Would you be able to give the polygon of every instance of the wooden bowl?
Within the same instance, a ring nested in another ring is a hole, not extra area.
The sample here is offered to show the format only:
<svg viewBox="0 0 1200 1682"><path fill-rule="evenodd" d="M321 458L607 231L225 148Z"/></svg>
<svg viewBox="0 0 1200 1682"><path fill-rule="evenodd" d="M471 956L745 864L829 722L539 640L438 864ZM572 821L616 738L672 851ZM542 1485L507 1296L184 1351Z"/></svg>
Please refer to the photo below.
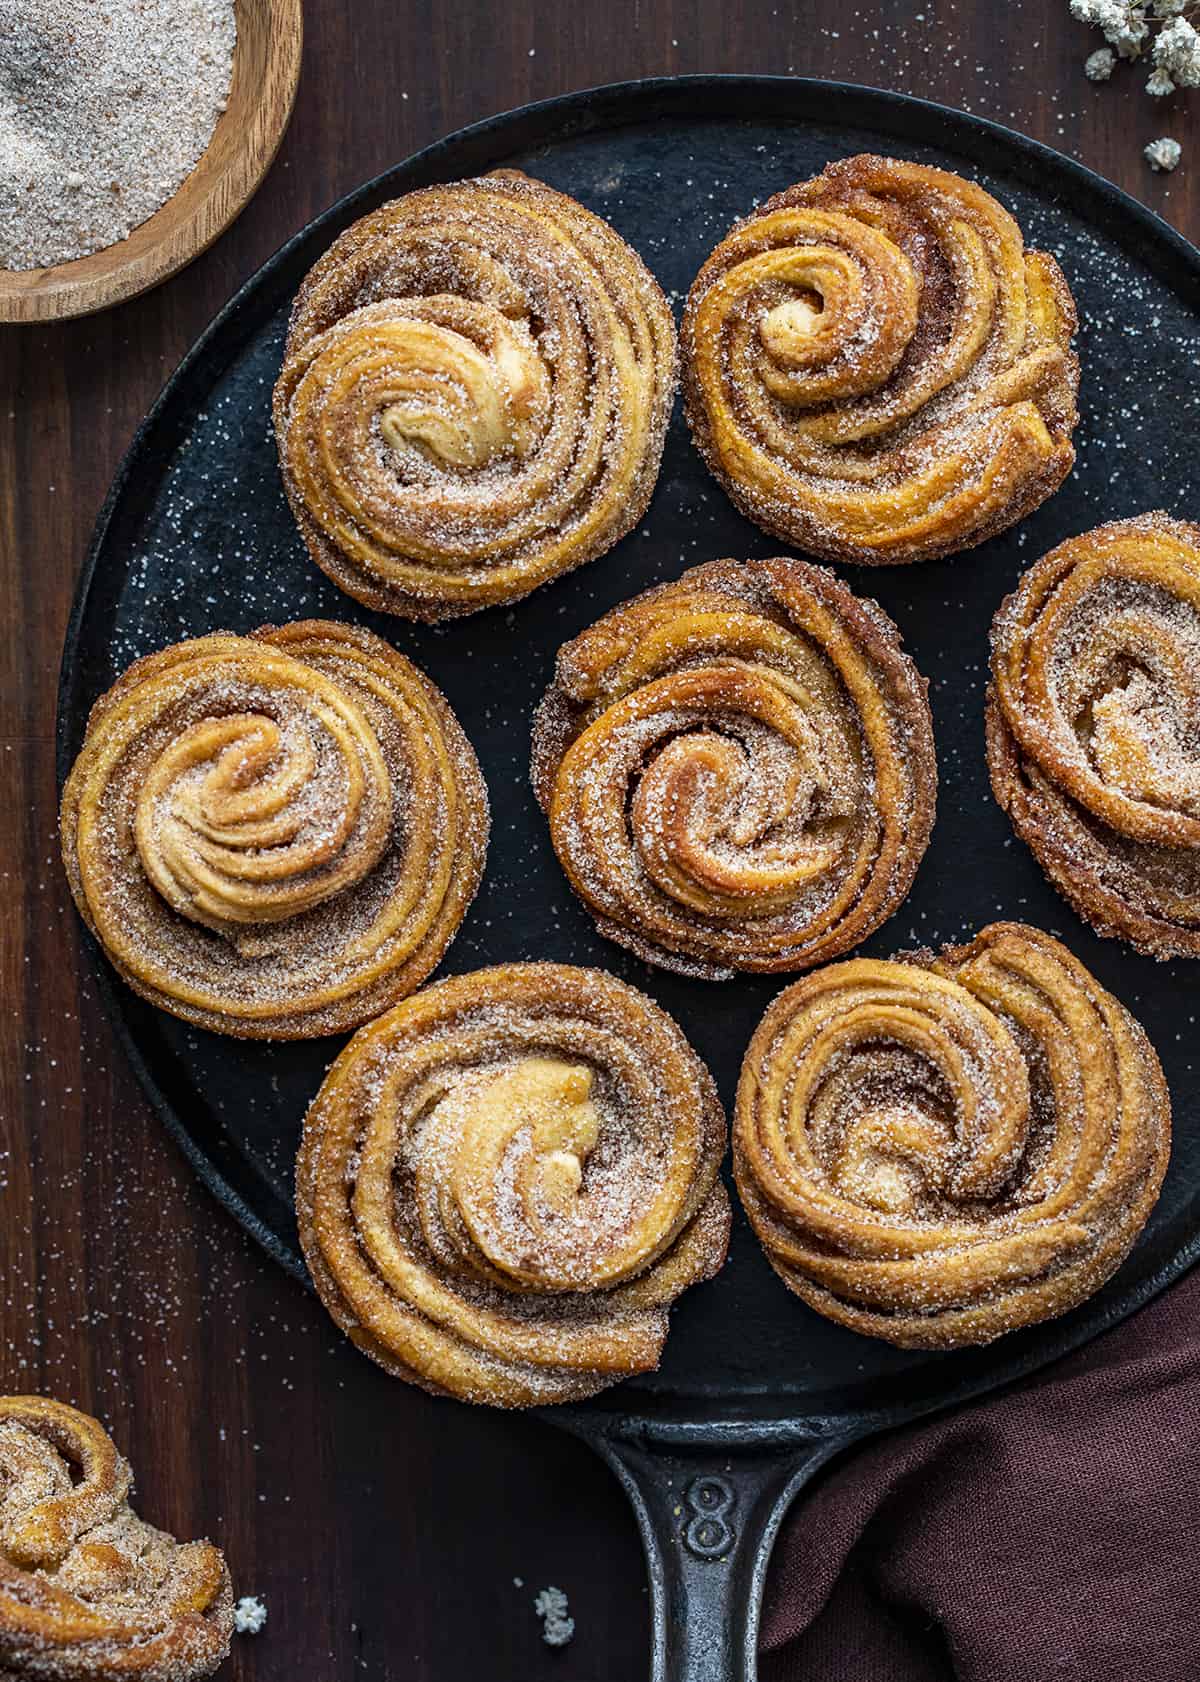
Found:
<svg viewBox="0 0 1200 1682"><path fill-rule="evenodd" d="M42 269L19 271L0 269L0 322L41 322L87 315L143 293L182 269L222 233L254 194L276 154L290 119L300 72L303 34L302 0L235 0L237 33L228 106L220 116L207 149L173 196L124 240L82 258Z"/></svg>

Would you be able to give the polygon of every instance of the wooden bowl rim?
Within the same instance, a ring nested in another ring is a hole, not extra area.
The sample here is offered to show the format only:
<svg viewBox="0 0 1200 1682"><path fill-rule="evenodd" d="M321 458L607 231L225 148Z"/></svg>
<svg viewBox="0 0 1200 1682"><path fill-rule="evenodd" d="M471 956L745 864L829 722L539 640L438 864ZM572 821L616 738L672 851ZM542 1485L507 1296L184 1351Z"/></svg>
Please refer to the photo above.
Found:
<svg viewBox="0 0 1200 1682"><path fill-rule="evenodd" d="M175 194L124 240L83 257L37 270L0 270L0 323L42 323L81 317L132 299L167 280L200 255L230 226L256 192L276 156L291 117L299 80L303 47L303 0L235 0L238 10L261 5L266 18L266 59L260 88L250 113L266 112L266 122L243 121L238 141L224 167L216 171L182 221L171 213L181 191L203 165L207 149ZM235 59L243 40L240 17ZM224 119L219 117L209 150ZM125 250L133 242L139 249Z"/></svg>

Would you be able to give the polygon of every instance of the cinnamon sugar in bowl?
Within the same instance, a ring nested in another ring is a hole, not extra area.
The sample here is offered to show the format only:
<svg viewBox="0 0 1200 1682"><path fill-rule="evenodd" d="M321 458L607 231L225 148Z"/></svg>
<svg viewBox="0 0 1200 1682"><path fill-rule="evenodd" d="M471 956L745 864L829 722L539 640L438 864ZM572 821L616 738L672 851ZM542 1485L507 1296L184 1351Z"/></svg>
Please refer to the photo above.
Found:
<svg viewBox="0 0 1200 1682"><path fill-rule="evenodd" d="M55 179L52 162L37 153L42 142L35 105L53 97L54 76L70 71L71 20L48 5L44 24L27 0L0 0L0 68L6 72L0 116L0 170L17 180L40 173L46 183L50 225L24 240L10 228L0 246L0 262L20 262L84 250L44 267L0 267L0 322L41 322L88 314L138 295L172 276L212 243L249 202L273 160L289 121L299 76L302 44L302 0L231 0L236 30L228 95L221 110L219 62L209 79L207 116L219 112L206 146L176 189L147 217L155 202L152 178L142 195L132 193L128 219L116 207L124 183L109 183L115 206L107 215L96 201L97 182L67 163L61 181ZM74 190L85 203L80 238L52 237L53 221ZM181 113L181 131L191 125L203 142L205 112ZM80 135L82 155L100 159L105 154L100 135L91 146L86 131ZM170 191L170 158L161 159L162 174ZM142 175L153 177L154 165L142 159ZM123 227L140 215L145 217L122 238ZM220 29L214 31L215 52L219 58L222 42ZM84 102L79 115L86 123L89 108ZM154 133L147 133L147 148L154 147Z"/></svg>

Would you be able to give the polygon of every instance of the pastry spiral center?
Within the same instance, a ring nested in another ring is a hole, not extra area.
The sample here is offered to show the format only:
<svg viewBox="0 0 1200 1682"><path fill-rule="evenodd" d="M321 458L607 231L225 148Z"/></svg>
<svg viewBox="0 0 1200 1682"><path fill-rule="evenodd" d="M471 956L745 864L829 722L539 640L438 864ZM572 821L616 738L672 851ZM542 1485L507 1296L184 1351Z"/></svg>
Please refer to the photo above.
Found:
<svg viewBox="0 0 1200 1682"><path fill-rule="evenodd" d="M962 988L919 971L910 986L902 972L898 979L847 988L833 1015L829 999L801 1014L794 1031L798 1071L786 1101L779 1146L794 1165L811 1156L814 1169L848 1204L913 1219L940 1218L956 1204L999 1196L1029 1140L1031 1115L1028 1076L1022 1053L1007 1026Z"/></svg>
<svg viewBox="0 0 1200 1682"><path fill-rule="evenodd" d="M759 383L775 399L797 410L876 390L895 372L916 331L921 284L906 254L883 233L846 215L783 210L764 216L731 236L727 242L729 267L699 305L699 320L719 338L731 371L737 369L740 390L752 394Z"/></svg>
<svg viewBox="0 0 1200 1682"><path fill-rule="evenodd" d="M1083 600L1081 611L1069 617L1063 630L1074 638L1074 659L1062 652L1052 664L1055 684L1073 717L1077 739L1102 781L1134 801L1200 816L1200 730L1195 723L1200 702L1200 619L1192 609L1157 592L1140 591L1141 599L1122 610L1104 612L1106 598L1114 592L1102 588Z"/></svg>
<svg viewBox="0 0 1200 1682"><path fill-rule="evenodd" d="M386 308L367 306L346 317L326 338L305 378L327 392L325 411L330 459L337 460L374 425L403 478L424 478L431 468L455 474L476 472L506 458L524 459L536 449L549 422L550 376L526 322L507 318L495 305L446 294L423 298L389 300Z"/></svg>
<svg viewBox="0 0 1200 1682"><path fill-rule="evenodd" d="M455 1146L450 1181L457 1210L476 1250L494 1270L515 1285L570 1290L587 1282L570 1236L587 1212L579 1208L585 1165L600 1136L602 1119L593 1099L593 1073L587 1066L552 1057L529 1056L495 1072L445 1102L455 1113L448 1119Z"/></svg>
<svg viewBox="0 0 1200 1682"><path fill-rule="evenodd" d="M420 1115L400 1173L412 1175L413 1203L424 1247L449 1274L514 1294L588 1291L616 1284L645 1270L677 1227L690 1170L682 1171L689 1147L648 1164L638 1160L626 1087L620 1079L601 1101L592 1066L546 1048L432 1081L420 1097ZM360 1168L356 1195L364 1211L375 1208L378 1187L364 1194L364 1171Z"/></svg>
<svg viewBox="0 0 1200 1682"><path fill-rule="evenodd" d="M524 1202L554 1217L568 1215L582 1182L584 1164L599 1135L600 1118L591 1098L593 1078L589 1068L548 1058L530 1057L492 1079L467 1107L463 1137L466 1156L490 1155L498 1163L518 1137L528 1131L528 1148L518 1180Z"/></svg>
<svg viewBox="0 0 1200 1682"><path fill-rule="evenodd" d="M1185 738L1173 703L1163 698L1149 675L1136 670L1124 683L1101 696L1091 707L1091 756L1103 779L1129 797L1162 807L1200 816L1200 759ZM1196 697L1186 697L1194 705Z"/></svg>
<svg viewBox="0 0 1200 1682"><path fill-rule="evenodd" d="M861 1065L853 1076L829 1082L823 1095L825 1102L836 1109L845 1104L845 1119L826 1165L832 1185L851 1202L886 1213L913 1213L932 1196L944 1194L946 1173L954 1145L954 1104L936 1070L916 1060L904 1059L874 1045L864 1058L851 1058L850 1065Z"/></svg>
<svg viewBox="0 0 1200 1682"><path fill-rule="evenodd" d="M264 710L201 718L175 735L149 767L136 806L134 836L142 865L158 892L180 914L224 934L293 918L359 882L380 861L392 826L390 777L371 724L356 705L314 697L302 711L282 700L277 717Z"/></svg>
<svg viewBox="0 0 1200 1682"><path fill-rule="evenodd" d="M630 821L641 864L656 886L678 903L705 914L768 917L793 901L798 892L832 870L845 849L862 772L838 721L806 706L804 696L783 675L729 668L725 698L745 709L695 720L694 727L669 736L646 763L631 798ZM698 691L711 680L711 671L681 683ZM661 722L669 731L674 715L667 713Z"/></svg>
<svg viewBox="0 0 1200 1682"><path fill-rule="evenodd" d="M1002 652L1023 684L1022 706L1038 720L1039 754L1051 743L1065 749L1061 770L1073 796L1123 834L1149 841L1165 840L1164 824L1200 817L1200 596L1194 567L1180 567L1170 535L1147 522L1136 537L1117 526L1099 534L1095 557L1072 560L1088 543L1084 537L1045 558L1030 575L1001 631Z"/></svg>
<svg viewBox="0 0 1200 1682"><path fill-rule="evenodd" d="M759 332L765 347L770 355L780 362L793 362L809 348L813 334L819 329L824 311L824 303L819 293L805 292L768 310L760 323Z"/></svg>

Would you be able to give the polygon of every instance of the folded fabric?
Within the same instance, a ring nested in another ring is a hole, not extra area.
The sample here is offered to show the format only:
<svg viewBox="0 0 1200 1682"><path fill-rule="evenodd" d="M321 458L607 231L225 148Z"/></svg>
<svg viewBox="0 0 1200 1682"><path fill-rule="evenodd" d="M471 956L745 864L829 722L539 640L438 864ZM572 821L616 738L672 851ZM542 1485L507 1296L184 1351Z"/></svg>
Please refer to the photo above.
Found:
<svg viewBox="0 0 1200 1682"><path fill-rule="evenodd" d="M1184 1682L1200 1673L1200 1273L1190 1276L1126 1323L1019 1387L951 1415L888 1435L835 1463L787 1516L773 1557L761 1630L761 1682Z"/></svg>

